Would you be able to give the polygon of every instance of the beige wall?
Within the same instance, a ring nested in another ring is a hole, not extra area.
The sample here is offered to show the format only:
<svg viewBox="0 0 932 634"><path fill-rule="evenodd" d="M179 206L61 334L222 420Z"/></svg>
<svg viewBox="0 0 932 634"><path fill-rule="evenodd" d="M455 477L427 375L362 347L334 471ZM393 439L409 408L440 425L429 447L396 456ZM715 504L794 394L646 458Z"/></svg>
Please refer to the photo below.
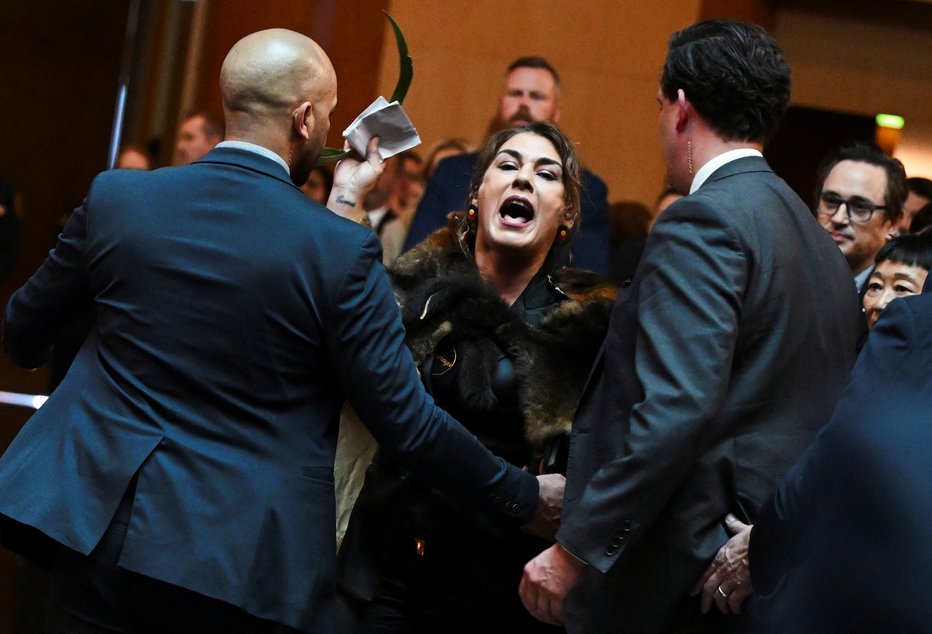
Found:
<svg viewBox="0 0 932 634"><path fill-rule="evenodd" d="M698 18L700 0L672 0L653 4L638 0L591 0L584 3L546 2L519 5L497 0L390 0L390 10L404 30L415 65L415 78L405 105L422 138L424 152L446 136L462 136L479 144L497 107L503 73L508 64L521 55L539 54L547 57L559 72L564 86L562 128L577 144L584 163L608 183L610 200L632 199L651 204L661 188L665 176L656 133L658 111L655 96L669 35ZM379 87L388 98L398 75L394 38L386 36Z"/></svg>
<svg viewBox="0 0 932 634"><path fill-rule="evenodd" d="M665 177L656 136L657 107L653 100L669 34L711 12L739 17L735 3L683 0L648 3L635 0L590 0L584 3L548 2L525 6L492 0L389 0L390 10L405 30L415 65L415 79L405 106L422 136L424 152L446 136L464 136L475 144L481 141L496 107L504 68L517 56L540 53L552 61L564 81L564 105L561 126L577 143L584 162L608 182L610 200L635 200L651 205ZM797 8L776 9L772 32L783 48L794 71L793 104L873 115L878 112L898 113L907 119L896 152L911 174L932 176L932 84L928 79L932 61L932 39L927 28L902 21L895 24L832 12L811 13ZM398 76L393 37L386 36L379 78L380 91L388 97Z"/></svg>
<svg viewBox="0 0 932 634"><path fill-rule="evenodd" d="M782 10L777 12L774 34L782 46L794 72L793 102L800 105L871 115L881 112L901 115L907 120L894 155L903 161L909 175L932 177L932 75L932 39L928 29L901 24L889 24L825 13L813 13L797 10Z"/></svg>

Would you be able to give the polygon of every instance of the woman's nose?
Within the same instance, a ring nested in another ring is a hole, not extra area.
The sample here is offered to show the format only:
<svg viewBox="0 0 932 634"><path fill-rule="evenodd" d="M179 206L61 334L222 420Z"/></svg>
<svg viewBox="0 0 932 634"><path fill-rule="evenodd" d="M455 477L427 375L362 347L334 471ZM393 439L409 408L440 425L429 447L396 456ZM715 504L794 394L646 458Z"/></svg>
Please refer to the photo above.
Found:
<svg viewBox="0 0 932 634"><path fill-rule="evenodd" d="M531 172L529 169L521 168L516 172L514 182L514 187L527 190L533 190L533 186L531 176Z"/></svg>
<svg viewBox="0 0 932 634"><path fill-rule="evenodd" d="M878 300L877 305L878 309L882 311L886 308L890 301L896 297L893 289L885 289L884 291Z"/></svg>

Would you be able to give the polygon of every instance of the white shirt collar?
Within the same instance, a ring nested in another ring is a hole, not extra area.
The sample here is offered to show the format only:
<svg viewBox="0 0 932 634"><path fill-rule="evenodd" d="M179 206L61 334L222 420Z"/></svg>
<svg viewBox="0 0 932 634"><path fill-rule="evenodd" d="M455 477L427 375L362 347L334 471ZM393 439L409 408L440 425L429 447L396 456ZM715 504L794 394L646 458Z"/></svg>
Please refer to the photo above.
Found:
<svg viewBox="0 0 932 634"><path fill-rule="evenodd" d="M747 148L738 149L727 151L713 158L703 165L696 173L691 185L689 193L692 194L702 186L709 176L722 166L728 163L741 158L753 156L762 157L762 153L755 149Z"/></svg>
<svg viewBox="0 0 932 634"><path fill-rule="evenodd" d="M222 147L239 149L255 153L274 161L280 165L290 177L290 170L287 163L281 156L265 147L255 144L243 141L222 141L215 147Z"/></svg>

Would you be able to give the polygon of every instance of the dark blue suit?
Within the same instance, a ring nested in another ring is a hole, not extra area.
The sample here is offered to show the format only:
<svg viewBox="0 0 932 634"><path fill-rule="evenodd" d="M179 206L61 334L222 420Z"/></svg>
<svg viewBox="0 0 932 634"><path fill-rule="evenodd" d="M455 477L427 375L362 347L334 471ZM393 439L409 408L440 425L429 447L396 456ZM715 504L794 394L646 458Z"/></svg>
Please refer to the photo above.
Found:
<svg viewBox="0 0 932 634"><path fill-rule="evenodd" d="M927 283L924 294L891 302L871 333L831 419L796 465L785 475L776 492L763 507L752 532L749 558L754 590L751 607L759 632L928 632L932 621L932 398L932 299Z"/></svg>
<svg viewBox="0 0 932 634"><path fill-rule="evenodd" d="M427 184L423 198L419 204L404 245L404 250L410 249L435 230L446 225L447 214L451 211L464 210L468 206L469 184L479 153L471 153L449 157L440 162L433 176ZM572 242L572 266L591 270L603 275L607 273L610 242L607 195L607 188L602 179L584 168L581 172L582 187L581 196L582 223Z"/></svg>
<svg viewBox="0 0 932 634"><path fill-rule="evenodd" d="M314 633L332 631L333 568L335 555L333 465L340 405L347 397L381 444L432 479L464 488L488 505L523 521L532 513L537 491L534 479L495 458L426 396L403 338L404 333L374 234L309 201L275 162L246 150L219 148L191 166L146 172L114 171L98 175L84 204L75 211L50 257L10 301L6 312L5 343L20 365L38 366L73 306L92 296L98 321L62 384L23 429L0 461L0 512L85 555L97 545L134 476L137 483L127 535L119 560L120 567L233 604L254 615Z"/></svg>

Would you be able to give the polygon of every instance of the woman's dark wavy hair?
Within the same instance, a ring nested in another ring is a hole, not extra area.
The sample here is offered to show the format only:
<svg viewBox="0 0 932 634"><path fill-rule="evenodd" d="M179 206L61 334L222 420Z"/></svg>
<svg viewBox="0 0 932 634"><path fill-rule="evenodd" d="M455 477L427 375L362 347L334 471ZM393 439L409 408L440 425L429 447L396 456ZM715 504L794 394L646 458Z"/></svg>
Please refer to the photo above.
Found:
<svg viewBox="0 0 932 634"><path fill-rule="evenodd" d="M905 234L890 240L880 249L875 258L875 266L886 261L896 262L911 266L917 266L928 271L932 270L932 236L925 234Z"/></svg>
<svg viewBox="0 0 932 634"><path fill-rule="evenodd" d="M789 102L791 83L791 72L776 41L757 25L724 19L702 21L674 34L669 41L669 49L661 81L662 94L670 101L676 101L678 89L682 89L686 97L702 117L726 140L768 142L775 134Z"/></svg>
<svg viewBox="0 0 932 634"><path fill-rule="evenodd" d="M479 154L471 179L469 193L469 201L476 199L485 174L504 144L513 137L522 133L529 133L545 138L553 144L563 164L562 173L562 183L564 187L564 201L567 209L571 211L575 219L571 232L572 236L579 230L581 223L581 188L580 165L572 142L555 126L546 122L532 122L522 126L508 128L495 133L489 138ZM466 220L465 214L460 222L461 234L465 236ZM470 251L473 247L474 236L468 236Z"/></svg>

